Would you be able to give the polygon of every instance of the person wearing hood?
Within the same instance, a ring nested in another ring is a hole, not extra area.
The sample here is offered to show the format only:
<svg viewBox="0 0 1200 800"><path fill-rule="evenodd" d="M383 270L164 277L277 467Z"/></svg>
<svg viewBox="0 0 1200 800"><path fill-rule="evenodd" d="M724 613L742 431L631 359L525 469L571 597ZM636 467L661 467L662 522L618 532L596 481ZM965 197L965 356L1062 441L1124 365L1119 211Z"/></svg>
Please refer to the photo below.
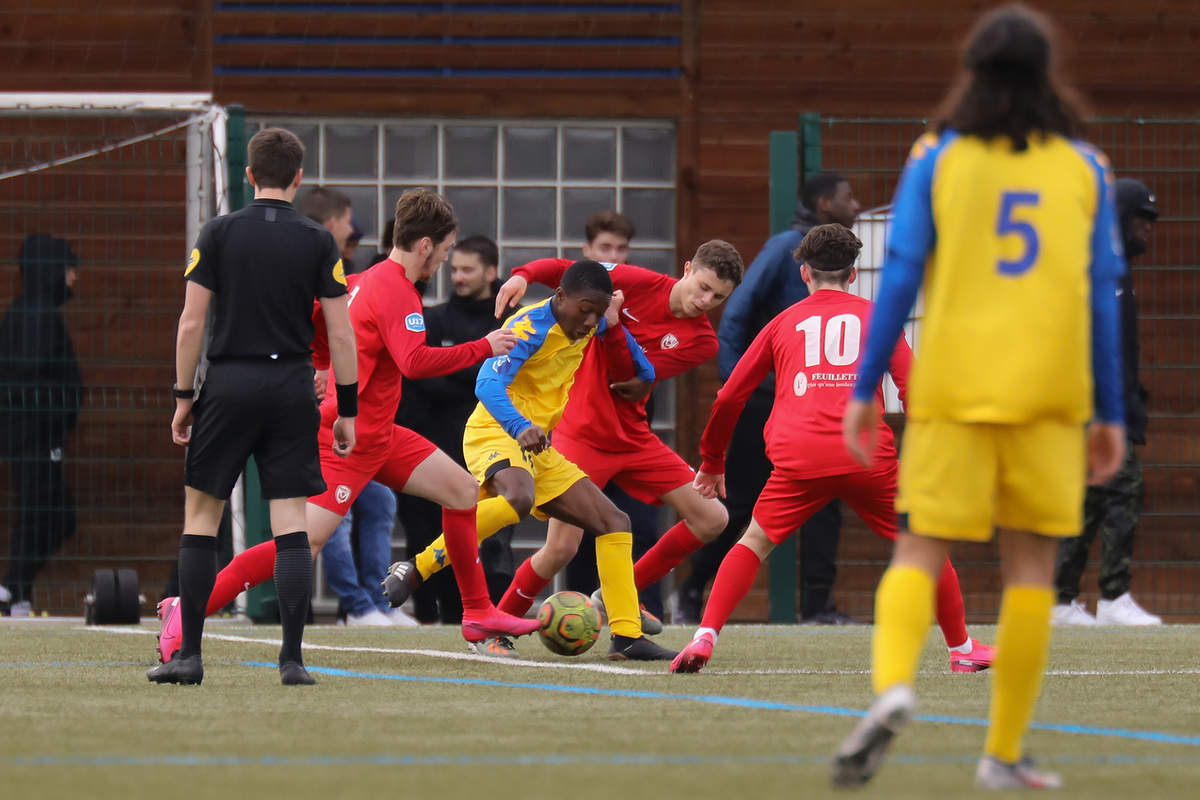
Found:
<svg viewBox="0 0 1200 800"><path fill-rule="evenodd" d="M1146 253L1154 223L1159 215L1154 196L1146 185L1136 179L1122 178L1115 182L1117 207L1125 255L1130 265L1118 288L1121 317L1123 379L1128 447L1121 469L1111 481L1100 486L1089 486L1085 497L1084 530L1078 538L1060 540L1054 578L1059 602L1051 612L1054 625L1084 625L1150 626L1163 624L1161 617L1146 612L1131 595L1131 567L1134 535L1143 505L1145 490L1142 468L1134 446L1146 444L1147 412L1147 393L1138 376L1139 356L1138 316L1132 274L1133 260ZM1100 597L1094 618L1078 598L1081 579L1092 543L1099 534L1101 540Z"/></svg>
<svg viewBox="0 0 1200 800"><path fill-rule="evenodd" d="M453 293L446 302L425 309L426 341L430 346L447 347L477 339L500 327L503 322L495 318L495 295L499 288L498 271L499 253L496 243L483 235L473 235L458 241L450 260ZM464 466L462 441L464 427L476 405L475 384L479 364L442 377L406 382L396 422L419 432ZM423 622L455 623L461 615L461 599L453 579L447 571L434 576L414 594L416 617ZM414 556L442 533L440 508L418 497L400 496L400 516L405 526L408 552ZM491 597L498 602L514 576L510 527L482 541L479 553Z"/></svg>
<svg viewBox="0 0 1200 800"><path fill-rule="evenodd" d="M770 237L747 270L743 281L728 300L718 328L720 377L725 381L757 335L778 313L809 296L793 253L811 228L834 222L852 228L861 208L848 181L837 174L821 173L806 181L789 229ZM725 554L739 538L749 522L755 502L773 468L766 456L763 432L773 405L775 377L772 372L752 394L734 432L728 452L727 506L730 520L723 534L692 556L692 572L676 592L676 623L697 623L706 584L714 577ZM836 573L836 557L841 519L840 508L835 501L816 513L802 529L799 543L803 573L802 621L817 624L847 624L853 621L833 605L831 593Z"/></svg>
<svg viewBox="0 0 1200 800"><path fill-rule="evenodd" d="M77 257L66 240L39 233L25 237L18 259L23 288L0 322L0 458L8 462L15 506L8 569L0 594L2 609L16 617L31 614L33 584L44 564L76 530L76 505L64 477L63 462L67 433L75 428L81 403L82 384L79 367L60 307L70 298L77 279Z"/></svg>

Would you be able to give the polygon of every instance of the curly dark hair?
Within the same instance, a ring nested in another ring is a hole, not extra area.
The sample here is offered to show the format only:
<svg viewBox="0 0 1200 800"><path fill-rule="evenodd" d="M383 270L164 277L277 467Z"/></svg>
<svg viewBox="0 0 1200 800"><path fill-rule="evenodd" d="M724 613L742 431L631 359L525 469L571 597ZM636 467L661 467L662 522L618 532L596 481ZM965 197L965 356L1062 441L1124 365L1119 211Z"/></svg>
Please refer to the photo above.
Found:
<svg viewBox="0 0 1200 800"><path fill-rule="evenodd" d="M824 282L845 283L849 278L850 273L862 247L862 242L849 228L837 223L815 226L807 233L793 252L794 258L799 262L807 264L814 273L814 278Z"/></svg>
<svg viewBox="0 0 1200 800"><path fill-rule="evenodd" d="M967 38L963 59L963 69L935 115L935 129L940 133L948 129L989 140L1003 136L1010 139L1016 152L1026 150L1030 133L1057 134L1070 138L1078 137L1083 129L1081 104L1074 90L1062 83L1055 72L1055 39L1053 26L1049 18L1019 2L995 9L984 15Z"/></svg>

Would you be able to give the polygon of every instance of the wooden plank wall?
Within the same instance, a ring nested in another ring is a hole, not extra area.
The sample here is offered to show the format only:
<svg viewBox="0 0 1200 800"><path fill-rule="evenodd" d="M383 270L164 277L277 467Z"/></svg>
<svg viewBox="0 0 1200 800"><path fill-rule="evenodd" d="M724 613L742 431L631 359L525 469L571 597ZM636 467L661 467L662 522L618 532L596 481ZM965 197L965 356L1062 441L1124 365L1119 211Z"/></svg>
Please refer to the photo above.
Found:
<svg viewBox="0 0 1200 800"><path fill-rule="evenodd" d="M368 0L312 6L302 3L114 0L100 7L77 0L48 0L0 12L0 91L211 91L224 103L239 102L256 112L444 116L672 118L678 120L678 251L682 256L713 235L731 240L750 261L767 235L767 135L771 130L795 128L797 113L808 110L844 117L925 116L935 107L956 65L958 43L987 1L923 0L903 7L889 0L685 0L677 3L531 0L521 3L424 4ZM1116 0L1059 0L1053 4L1067 51L1063 66L1100 114L1141 116L1200 116L1200 97L1192 77L1200 72L1200 9L1192 0L1165 0L1143 7ZM1180 264L1196 265L1195 243L1163 234L1146 269L1148 285L1146 333L1148 360L1176 366L1155 395L1179 416L1194 412L1196 389L1195 272L1179 271ZM1172 421L1171 456L1150 451L1180 516L1163 524L1184 536L1185 520L1194 520L1195 473L1178 465L1197 458L1194 420ZM714 367L687 378L679 393L680 447L690 459L717 383ZM868 204L885 202L892 190L893 174L859 163L855 181ZM899 159L910 133L896 131L878 157ZM837 153L832 139L827 162L849 169L862 151ZM849 570L840 586L872 586L871 570ZM1200 143L1181 134L1181 158L1195 160ZM1180 201L1197 193L1181 183L1163 191ZM149 336L168 335L173 322L163 321ZM862 543L855 556L878 558ZM1145 159L1165 148L1139 150Z"/></svg>

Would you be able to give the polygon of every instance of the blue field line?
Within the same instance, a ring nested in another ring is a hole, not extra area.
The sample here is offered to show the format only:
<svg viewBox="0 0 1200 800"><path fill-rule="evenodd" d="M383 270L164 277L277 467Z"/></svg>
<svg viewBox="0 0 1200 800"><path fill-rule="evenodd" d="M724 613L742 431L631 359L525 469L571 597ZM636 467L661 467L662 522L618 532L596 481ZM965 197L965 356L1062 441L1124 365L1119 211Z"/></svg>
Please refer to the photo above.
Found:
<svg viewBox="0 0 1200 800"><path fill-rule="evenodd" d="M332 676L421 683L429 683L521 689L558 693L693 702L759 710L773 710L850 717L863 717L866 711L834 706L811 706L748 698L717 695L693 695L641 690L611 689L598 687L526 682L509 682L485 679L369 673L324 667L308 666L310 672ZM1043 723L1033 722L1030 729L1079 735L1147 741L1165 744L1179 744L1200 747L1200 737L1161 732L1099 727L1057 723ZM983 727L988 725L987 719L936 715L915 715L916 721ZM246 661L243 666L279 668L276 663Z"/></svg>
<svg viewBox="0 0 1200 800"><path fill-rule="evenodd" d="M384 753L365 755L188 755L166 754L114 755L76 755L0 756L0 767L136 767L159 766L186 767L243 766L262 767L449 766L482 767L561 766L824 766L830 760L828 755L771 754L765 755L725 755L617 753L413 754ZM1068 765L1100 765L1172 767L1200 765L1200 758L1148 756L1104 756L1046 755L1038 759L1043 764ZM889 758L890 762L911 765L974 765L978 759L978 754L938 755L897 754Z"/></svg>
<svg viewBox="0 0 1200 800"><path fill-rule="evenodd" d="M605 79L678 78L683 72L677 68L564 68L560 69L514 68L404 67L390 68L374 67L288 67L214 66L213 73L219 75L246 75L282 77L287 76L312 77L369 77L407 78L440 77L444 78L467 77L500 78L582 78Z"/></svg>
<svg viewBox="0 0 1200 800"><path fill-rule="evenodd" d="M644 37L622 36L607 37L533 36L388 36L306 35L220 34L214 37L215 44L340 45L397 45L420 46L424 45L445 46L598 46L621 47L677 46L682 42L677 36L648 36Z"/></svg>
<svg viewBox="0 0 1200 800"><path fill-rule="evenodd" d="M576 14L677 14L681 12L681 3L635 3L613 4L602 3L582 4L569 3L559 4L505 3L501 4L458 2L424 3L351 3L305 2L278 3L250 2L215 2L214 11L235 11L281 13L365 13L388 14L464 14L489 15L512 14L545 15Z"/></svg>

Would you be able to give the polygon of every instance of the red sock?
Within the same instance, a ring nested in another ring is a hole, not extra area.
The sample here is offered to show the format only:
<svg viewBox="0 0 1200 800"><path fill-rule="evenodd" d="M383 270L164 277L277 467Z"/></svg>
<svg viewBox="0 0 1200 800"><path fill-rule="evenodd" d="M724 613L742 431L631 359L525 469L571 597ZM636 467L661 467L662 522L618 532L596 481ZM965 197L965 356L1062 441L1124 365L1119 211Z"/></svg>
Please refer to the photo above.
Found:
<svg viewBox="0 0 1200 800"><path fill-rule="evenodd" d="M275 558L275 543L273 538L240 552L229 564L217 574L206 610L206 616L210 616L236 599L238 595L249 588L273 579Z"/></svg>
<svg viewBox="0 0 1200 800"><path fill-rule="evenodd" d="M968 636L965 621L965 609L957 574L951 562L948 558L944 565L936 587L936 614L938 623L942 630L944 638L948 647L954 647L966 643Z"/></svg>
<svg viewBox="0 0 1200 800"><path fill-rule="evenodd" d="M523 616L528 612L539 592L550 583L551 578L542 578L533 568L529 557L517 569L512 582L506 591L497 607L503 612L517 616Z"/></svg>
<svg viewBox="0 0 1200 800"><path fill-rule="evenodd" d="M704 611L700 627L708 627L720 631L736 607L752 586L761 564L759 557L746 546L738 543L728 553L723 560L718 571Z"/></svg>
<svg viewBox="0 0 1200 800"><path fill-rule="evenodd" d="M634 578L637 589L641 590L659 581L690 554L699 549L703 544L687 526L684 521L680 521L666 532L651 549L638 559L634 566Z"/></svg>
<svg viewBox="0 0 1200 800"><path fill-rule="evenodd" d="M449 561L452 565L465 610L486 610L492 607L483 571L478 556L478 542L476 532L476 507L464 510L442 509L443 532Z"/></svg>

